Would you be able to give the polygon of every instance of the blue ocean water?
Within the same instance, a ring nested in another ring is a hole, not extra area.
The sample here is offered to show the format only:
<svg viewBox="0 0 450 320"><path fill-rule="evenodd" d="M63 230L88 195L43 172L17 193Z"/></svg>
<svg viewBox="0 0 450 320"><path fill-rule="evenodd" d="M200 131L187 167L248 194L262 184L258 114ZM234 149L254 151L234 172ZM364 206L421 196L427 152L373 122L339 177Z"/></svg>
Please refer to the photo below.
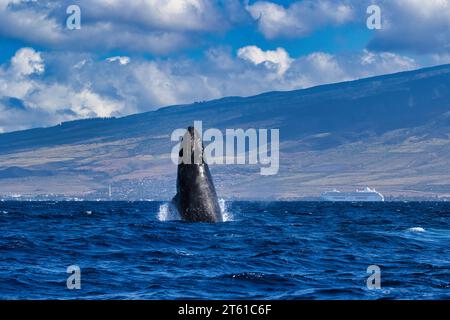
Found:
<svg viewBox="0 0 450 320"><path fill-rule="evenodd" d="M224 206L225 222L216 224L187 223L178 220L166 203L156 202L0 202L0 299L234 299L450 299L450 203L344 203L340 204L313 202L227 202ZM81 267L81 290L70 290L66 288L67 268L70 264ZM368 265L378 265L381 270L381 289L369 290L366 285Z"/></svg>

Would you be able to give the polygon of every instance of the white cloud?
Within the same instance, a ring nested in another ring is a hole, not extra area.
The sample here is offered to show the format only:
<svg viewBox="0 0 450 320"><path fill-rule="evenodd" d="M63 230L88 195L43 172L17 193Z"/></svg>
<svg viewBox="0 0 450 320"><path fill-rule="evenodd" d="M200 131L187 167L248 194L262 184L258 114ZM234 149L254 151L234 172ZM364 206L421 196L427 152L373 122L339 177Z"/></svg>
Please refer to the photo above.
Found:
<svg viewBox="0 0 450 320"><path fill-rule="evenodd" d="M257 21L259 29L267 38L271 39L279 37L285 37L289 38L296 37L302 37L308 35L317 29L321 28L328 25L341 25L350 21L354 18L354 12L352 6L346 1L316 0L304 0L293 3L287 8L272 2L262 1L258 1L251 5L247 5L246 9L249 12L253 19Z"/></svg>
<svg viewBox="0 0 450 320"><path fill-rule="evenodd" d="M41 110L53 114L62 114L62 120L98 117L109 117L126 113L121 103L113 99L106 96L102 96L98 93L92 91L93 89L86 87L78 90L67 84L62 85L54 83L50 84L41 84L35 86L35 91L26 97L27 106L32 109Z"/></svg>
<svg viewBox="0 0 450 320"><path fill-rule="evenodd" d="M4 66L0 69L0 96L6 96L21 99L31 91L32 91L36 81L27 77L34 74L38 75L43 73L45 70L45 65L40 54L31 48L23 48L18 50L12 58L8 68Z"/></svg>
<svg viewBox="0 0 450 320"><path fill-rule="evenodd" d="M110 57L106 59L106 61L111 62L117 62L121 65L126 65L130 63L130 58L126 56L113 56L115 57Z"/></svg>
<svg viewBox="0 0 450 320"><path fill-rule="evenodd" d="M240 48L237 53L239 58L249 61L256 65L263 64L267 68L272 70L275 69L276 73L281 76L287 71L291 64L293 60L290 58L288 53L282 48L278 48L273 51L270 50L264 51L259 48L255 46L245 46L247 47Z"/></svg>
<svg viewBox="0 0 450 320"><path fill-rule="evenodd" d="M336 75L339 77L343 76L342 75L342 71L336 59L333 55L321 52L318 52L308 55L306 59L313 67L315 69L319 72L328 72Z"/></svg>
<svg viewBox="0 0 450 320"><path fill-rule="evenodd" d="M374 69L376 69L376 74L384 74L393 72L393 70L398 71L402 71L411 70L419 68L419 64L412 58L388 52L371 52L365 49L360 59L361 65L363 71L362 76L369 76L374 74Z"/></svg>
<svg viewBox="0 0 450 320"><path fill-rule="evenodd" d="M46 67L41 53L31 48L23 48L18 50L9 63L4 64L0 66L0 128L7 131L28 128L34 126L40 126L54 124L67 120L95 117L106 117L125 114L137 111L131 108L125 111L125 106L115 99L97 91L99 87L93 88L88 80L75 77L64 83L50 80L44 75ZM81 80L82 84L77 83L75 79Z"/></svg>
<svg viewBox="0 0 450 320"><path fill-rule="evenodd" d="M11 62L12 71L19 76L30 75L34 73L40 74L44 72L45 68L41 55L32 48L23 48L18 50L12 59Z"/></svg>

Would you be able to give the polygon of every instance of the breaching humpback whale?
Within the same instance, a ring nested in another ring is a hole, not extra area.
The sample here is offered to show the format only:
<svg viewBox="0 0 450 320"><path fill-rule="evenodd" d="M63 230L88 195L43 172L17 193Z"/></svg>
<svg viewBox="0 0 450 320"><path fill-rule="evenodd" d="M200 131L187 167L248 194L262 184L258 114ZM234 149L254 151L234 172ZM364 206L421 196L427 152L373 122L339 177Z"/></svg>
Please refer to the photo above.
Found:
<svg viewBox="0 0 450 320"><path fill-rule="evenodd" d="M213 181L207 164L204 160L203 155L204 146L202 140L197 131L193 127L189 127L181 142L177 174L177 193L172 201L178 210L183 220L191 222L218 222L222 221L222 215Z"/></svg>

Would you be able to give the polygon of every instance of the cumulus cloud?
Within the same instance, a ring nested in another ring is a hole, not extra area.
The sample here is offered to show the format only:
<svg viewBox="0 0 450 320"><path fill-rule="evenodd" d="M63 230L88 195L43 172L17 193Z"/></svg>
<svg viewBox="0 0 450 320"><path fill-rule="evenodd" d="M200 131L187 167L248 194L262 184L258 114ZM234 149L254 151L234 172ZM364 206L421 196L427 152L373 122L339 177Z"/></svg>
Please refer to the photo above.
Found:
<svg viewBox="0 0 450 320"><path fill-rule="evenodd" d="M22 48L16 52L9 62L0 66L0 127L4 131L23 129L35 126L40 126L54 124L67 120L96 117L107 117L125 114L136 110L125 110L124 105L107 95L102 94L98 88L93 88L89 82L83 80L83 85L79 85L75 78L62 84L57 81L52 81L45 77L45 62L42 54L31 48Z"/></svg>
<svg viewBox="0 0 450 320"><path fill-rule="evenodd" d="M264 51L259 48L255 46L246 46L238 50L238 57L245 60L249 61L255 65L264 64L265 67L269 69L275 69L276 73L281 76L288 70L293 60L290 58L288 53L282 48L278 48L274 51L268 50L269 51Z"/></svg>
<svg viewBox="0 0 450 320"><path fill-rule="evenodd" d="M375 53L367 50L364 50L360 58L361 67L366 69L365 73L363 72L362 76L370 76L373 72L374 68L376 68L378 74L384 74L392 72L392 70L402 71L407 70L411 70L417 68L419 68L419 64L412 58L405 56L400 55L389 52L379 52Z"/></svg>
<svg viewBox="0 0 450 320"><path fill-rule="evenodd" d="M257 21L259 30L269 39L280 37L286 37L288 38L305 36L320 28L330 25L340 25L354 20L354 10L348 1L314 0L305 0L296 2L286 8L281 5L265 1L258 1L251 5L247 5L246 9L249 12L253 19Z"/></svg>
<svg viewBox="0 0 450 320"><path fill-rule="evenodd" d="M414 60L408 57L386 52L372 52L365 50L362 52L356 53L340 54L336 55L323 52L315 52L295 59L281 81L270 84L278 90L292 90L302 88L306 88L318 85L347 81L385 74L417 69L420 65Z"/></svg>
<svg viewBox="0 0 450 320"><path fill-rule="evenodd" d="M15 55L11 61L12 72L18 76L29 75L36 73L40 74L44 72L45 68L41 55L32 48L23 48L17 51Z"/></svg>
<svg viewBox="0 0 450 320"><path fill-rule="evenodd" d="M32 76L35 74L40 74L44 72L45 66L41 55L32 48L22 48L16 52L14 56L11 59L9 66L0 68L0 96L7 96L19 99L23 98L27 93L31 91L34 86L35 81Z"/></svg>

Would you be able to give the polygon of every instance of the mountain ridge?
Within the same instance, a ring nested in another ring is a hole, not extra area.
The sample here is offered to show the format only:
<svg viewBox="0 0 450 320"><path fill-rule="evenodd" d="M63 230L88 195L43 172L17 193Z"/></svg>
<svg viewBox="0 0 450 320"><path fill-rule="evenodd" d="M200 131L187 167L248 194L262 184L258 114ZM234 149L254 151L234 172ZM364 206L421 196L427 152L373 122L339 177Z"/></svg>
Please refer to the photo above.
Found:
<svg viewBox="0 0 450 320"><path fill-rule="evenodd" d="M169 199L173 194L175 170L168 156L173 144L170 140L170 133L177 128L185 128L196 120L202 120L205 128L279 128L281 141L280 174L273 177L257 176L258 169L254 166L214 166L212 170L218 183L218 192L229 198L238 195L248 199L257 196L279 199L313 197L332 187L343 188L370 186L379 188L388 195L401 196L447 197L450 193L447 170L450 147L448 143L450 123L450 64L290 91L274 91L248 97L226 97L210 101L164 107L153 111L116 118L75 120L51 127L0 134L0 171L21 173L15 177L0 176L0 195L13 193L35 195L60 193L64 195L102 198L109 184L116 186L118 199L160 198ZM38 172L52 172L47 177ZM44 187L37 185L43 182L48 184ZM162 186L158 190L152 184Z"/></svg>
<svg viewBox="0 0 450 320"><path fill-rule="evenodd" d="M237 102L235 100L241 101L247 99L266 97L271 95L284 94L309 93L311 91L323 89L333 88L338 86L347 85L354 83L362 83L377 80L396 78L396 76L414 74L420 74L425 72L446 70L450 74L450 64L442 64L444 65L439 65L412 70L404 71L382 75L373 76L365 78L351 80L334 83L323 84L302 89L289 90L283 91L269 91L250 96L227 96L207 101L171 105L167 106L163 106L157 109L118 117L90 118L65 121L59 124L46 127L39 127L9 132L0 133L0 137L16 133L33 130L50 129L66 124L76 123L88 121L94 121L105 122L123 119L150 114L163 111L170 109L172 112L176 107L176 109L202 105L227 102Z"/></svg>

